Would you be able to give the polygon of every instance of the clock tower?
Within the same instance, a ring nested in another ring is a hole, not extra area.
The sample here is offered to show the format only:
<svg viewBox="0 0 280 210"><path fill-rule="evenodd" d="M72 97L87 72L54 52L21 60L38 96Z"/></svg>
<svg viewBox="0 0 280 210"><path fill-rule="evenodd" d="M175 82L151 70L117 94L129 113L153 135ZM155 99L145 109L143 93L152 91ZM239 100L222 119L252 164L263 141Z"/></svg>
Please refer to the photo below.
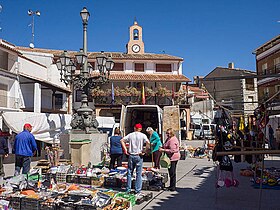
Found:
<svg viewBox="0 0 280 210"><path fill-rule="evenodd" d="M144 43L142 39L142 27L138 25L137 21L135 20L133 25L131 26L129 32L130 30L130 39L127 45L127 53L130 54L144 54Z"/></svg>

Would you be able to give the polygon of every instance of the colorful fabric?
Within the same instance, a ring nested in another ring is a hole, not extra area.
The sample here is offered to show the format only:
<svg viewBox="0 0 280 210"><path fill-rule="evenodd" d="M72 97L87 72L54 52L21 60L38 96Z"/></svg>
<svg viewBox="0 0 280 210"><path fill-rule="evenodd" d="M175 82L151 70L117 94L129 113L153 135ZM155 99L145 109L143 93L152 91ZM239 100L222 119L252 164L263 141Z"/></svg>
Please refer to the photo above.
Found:
<svg viewBox="0 0 280 210"><path fill-rule="evenodd" d="M158 134L156 131L154 131L151 136L150 139L151 146L152 150L152 152L154 152L158 150L159 150L160 147L162 147L162 143Z"/></svg>

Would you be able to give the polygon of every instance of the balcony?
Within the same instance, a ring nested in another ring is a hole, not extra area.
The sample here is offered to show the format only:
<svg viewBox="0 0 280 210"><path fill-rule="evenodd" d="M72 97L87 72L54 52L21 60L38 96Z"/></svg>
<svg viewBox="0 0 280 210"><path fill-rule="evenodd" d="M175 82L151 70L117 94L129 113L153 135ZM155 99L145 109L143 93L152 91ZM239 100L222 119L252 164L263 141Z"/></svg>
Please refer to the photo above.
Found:
<svg viewBox="0 0 280 210"><path fill-rule="evenodd" d="M112 97L112 93L111 89L103 90L97 88L92 91L92 96L95 100L95 105L112 105L110 104L119 105L133 105L142 104L143 97L142 96L142 92L136 88L132 87L127 87L123 89L116 87L114 90L114 103ZM172 91L165 88L159 88L154 91L146 87L144 92L145 96L145 104L150 105L173 105L173 100L175 105L182 104L187 104L186 96L186 92L179 91L171 93Z"/></svg>
<svg viewBox="0 0 280 210"><path fill-rule="evenodd" d="M17 109L20 107L19 102L20 101L19 98L11 97L4 95L0 95L0 107L4 108L8 108Z"/></svg>

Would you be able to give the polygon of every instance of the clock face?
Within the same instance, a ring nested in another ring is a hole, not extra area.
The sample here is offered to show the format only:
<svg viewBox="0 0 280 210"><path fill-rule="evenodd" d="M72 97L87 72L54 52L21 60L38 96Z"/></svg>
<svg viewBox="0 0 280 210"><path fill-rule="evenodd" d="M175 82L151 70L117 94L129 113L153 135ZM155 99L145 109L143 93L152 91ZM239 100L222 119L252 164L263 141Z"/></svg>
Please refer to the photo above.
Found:
<svg viewBox="0 0 280 210"><path fill-rule="evenodd" d="M138 53L140 50L140 46L136 44L132 46L132 51L136 53Z"/></svg>

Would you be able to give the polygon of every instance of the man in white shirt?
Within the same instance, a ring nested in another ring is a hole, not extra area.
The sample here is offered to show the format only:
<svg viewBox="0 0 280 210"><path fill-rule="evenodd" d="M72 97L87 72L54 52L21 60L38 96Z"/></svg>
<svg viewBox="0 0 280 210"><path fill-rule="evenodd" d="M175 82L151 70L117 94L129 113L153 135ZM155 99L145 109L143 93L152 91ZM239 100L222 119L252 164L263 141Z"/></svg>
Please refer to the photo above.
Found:
<svg viewBox="0 0 280 210"><path fill-rule="evenodd" d="M133 174L134 169L136 168L136 176L135 191L137 195L137 196L141 196L142 182L142 176L143 156L144 155L143 148L145 142L148 146L149 145L149 141L146 135L142 133L141 132L142 128L142 124L136 124L134 127L134 132L131 133L121 139L121 143L123 148L124 154L129 155L128 162L127 184L127 192L131 192L131 178ZM128 151L125 145L125 143L129 143Z"/></svg>

